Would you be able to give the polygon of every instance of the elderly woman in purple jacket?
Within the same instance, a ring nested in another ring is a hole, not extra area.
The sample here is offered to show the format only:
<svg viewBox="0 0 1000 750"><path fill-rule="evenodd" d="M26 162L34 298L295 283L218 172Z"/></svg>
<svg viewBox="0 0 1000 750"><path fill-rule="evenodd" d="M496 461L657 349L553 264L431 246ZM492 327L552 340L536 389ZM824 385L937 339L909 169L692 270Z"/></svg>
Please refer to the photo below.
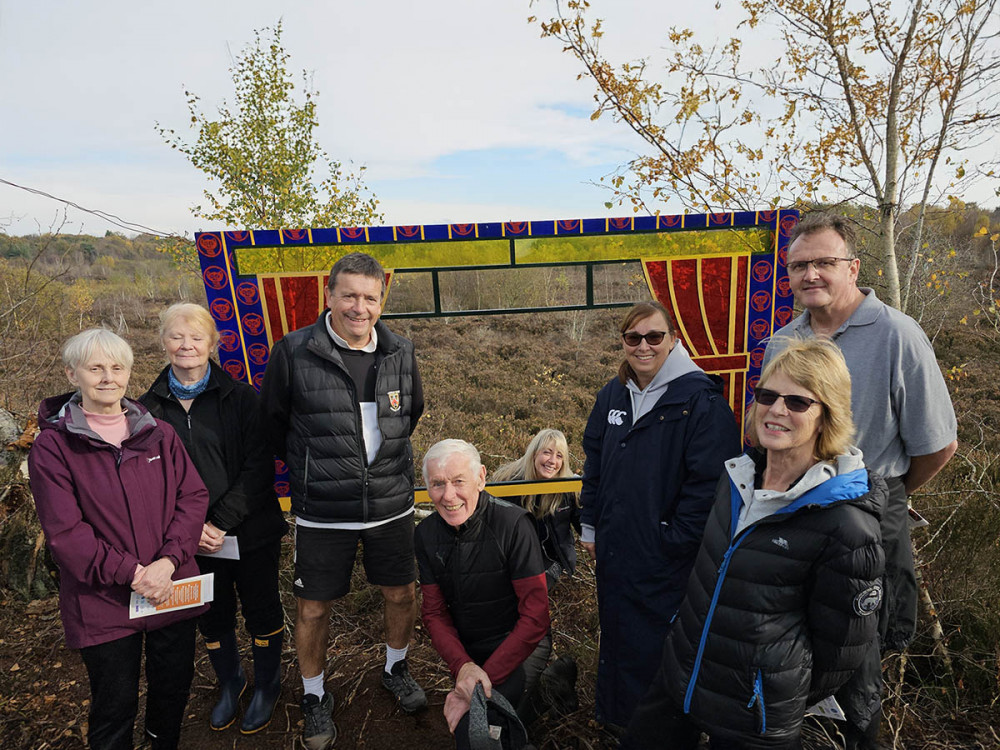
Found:
<svg viewBox="0 0 1000 750"><path fill-rule="evenodd" d="M60 571L60 609L68 647L80 650L92 688L88 737L91 750L131 750L138 703L140 665L145 650L147 689L145 729L154 750L176 749L192 679L195 638L194 619L203 606L130 619L130 595L134 591L156 606L169 600L174 581L199 574L193 556L197 549L208 500L207 491L175 432L125 396L133 360L132 350L122 338L104 329L90 329L71 338L62 349L67 378L77 391L44 400L39 409L40 433L29 455L30 480L38 514L49 547Z"/></svg>

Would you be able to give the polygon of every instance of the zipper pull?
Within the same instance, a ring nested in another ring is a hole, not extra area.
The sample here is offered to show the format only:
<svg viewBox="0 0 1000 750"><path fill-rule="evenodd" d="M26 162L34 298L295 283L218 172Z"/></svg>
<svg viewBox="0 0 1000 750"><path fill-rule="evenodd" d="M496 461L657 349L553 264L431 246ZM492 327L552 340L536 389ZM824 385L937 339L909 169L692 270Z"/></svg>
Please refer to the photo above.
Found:
<svg viewBox="0 0 1000 750"><path fill-rule="evenodd" d="M760 670L758 670L753 684L753 694L746 708L751 708L761 699L762 693L762 675Z"/></svg>
<svg viewBox="0 0 1000 750"><path fill-rule="evenodd" d="M763 697L762 672L758 668L753 687L753 695L747 705L747 709L757 706L757 731L760 735L766 733L766 710Z"/></svg>

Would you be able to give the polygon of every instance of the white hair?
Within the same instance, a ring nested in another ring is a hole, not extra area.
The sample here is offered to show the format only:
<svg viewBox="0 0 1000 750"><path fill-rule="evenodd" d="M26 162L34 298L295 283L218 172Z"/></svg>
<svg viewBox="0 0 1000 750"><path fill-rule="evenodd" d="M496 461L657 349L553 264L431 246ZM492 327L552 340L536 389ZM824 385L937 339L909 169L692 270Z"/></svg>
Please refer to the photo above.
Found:
<svg viewBox="0 0 1000 750"><path fill-rule="evenodd" d="M428 469L429 463L444 461L452 455L457 454L464 456L468 460L470 469L473 475L478 475L482 466L481 458L477 449L471 444L463 440L455 439L445 439L433 445L424 455L422 465L422 473L425 484L427 480Z"/></svg>
<svg viewBox="0 0 1000 750"><path fill-rule="evenodd" d="M129 344L119 336L111 331L103 328L92 328L84 331L70 338L64 345L62 349L62 358L65 367L72 370L88 362L95 353L106 355L113 363L123 366L126 370L131 370L133 363L133 352Z"/></svg>

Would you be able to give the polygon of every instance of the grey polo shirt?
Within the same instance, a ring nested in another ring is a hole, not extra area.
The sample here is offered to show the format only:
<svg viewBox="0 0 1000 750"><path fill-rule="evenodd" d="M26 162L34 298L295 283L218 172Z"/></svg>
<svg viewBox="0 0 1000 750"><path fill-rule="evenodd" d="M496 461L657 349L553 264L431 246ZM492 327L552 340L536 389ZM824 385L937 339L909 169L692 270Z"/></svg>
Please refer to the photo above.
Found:
<svg viewBox="0 0 1000 750"><path fill-rule="evenodd" d="M951 400L932 347L925 333L913 319L880 301L870 288L860 288L866 297L851 316L832 336L844 355L852 380L852 409L857 431L857 445L862 450L866 466L884 477L901 477L909 470L910 457L936 453L957 438L957 422ZM813 336L808 309L773 336L766 347L764 366L786 346L791 337Z"/></svg>

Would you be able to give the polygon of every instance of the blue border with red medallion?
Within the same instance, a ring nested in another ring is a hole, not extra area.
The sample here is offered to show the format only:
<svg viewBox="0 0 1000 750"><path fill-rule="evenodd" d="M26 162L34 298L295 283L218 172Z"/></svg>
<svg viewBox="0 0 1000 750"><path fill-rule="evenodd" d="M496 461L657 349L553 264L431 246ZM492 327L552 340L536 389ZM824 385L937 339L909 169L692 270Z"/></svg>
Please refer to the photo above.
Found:
<svg viewBox="0 0 1000 750"><path fill-rule="evenodd" d="M747 348L749 360L743 406L748 407L752 400L753 391L759 380L767 341L773 333L790 322L793 315L794 301L789 282L786 265L790 231L799 221L799 212L795 210L773 211L772 225L775 239L773 255L751 257L750 282L748 296L747 337Z"/></svg>

